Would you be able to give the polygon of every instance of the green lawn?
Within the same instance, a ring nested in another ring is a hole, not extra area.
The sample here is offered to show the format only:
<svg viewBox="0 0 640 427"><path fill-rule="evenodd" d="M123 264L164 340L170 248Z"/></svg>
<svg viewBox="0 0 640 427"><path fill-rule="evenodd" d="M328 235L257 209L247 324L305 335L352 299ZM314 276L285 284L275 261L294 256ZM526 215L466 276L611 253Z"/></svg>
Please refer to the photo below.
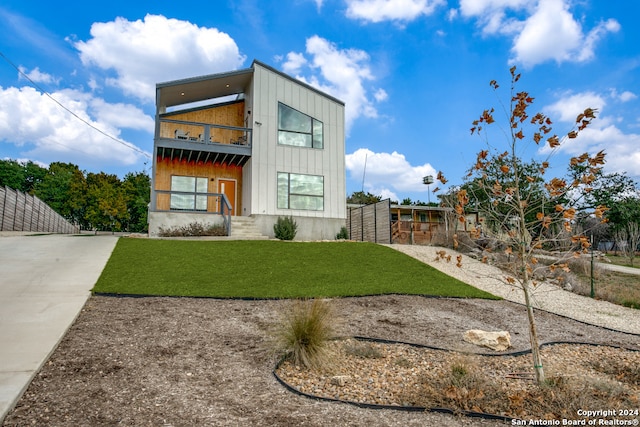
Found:
<svg viewBox="0 0 640 427"><path fill-rule="evenodd" d="M288 298L358 296L396 293L469 298L497 298L492 295L467 285L393 249L369 243L345 242L221 241L157 240L121 238L92 292L137 295L188 296L234 298Z"/></svg>

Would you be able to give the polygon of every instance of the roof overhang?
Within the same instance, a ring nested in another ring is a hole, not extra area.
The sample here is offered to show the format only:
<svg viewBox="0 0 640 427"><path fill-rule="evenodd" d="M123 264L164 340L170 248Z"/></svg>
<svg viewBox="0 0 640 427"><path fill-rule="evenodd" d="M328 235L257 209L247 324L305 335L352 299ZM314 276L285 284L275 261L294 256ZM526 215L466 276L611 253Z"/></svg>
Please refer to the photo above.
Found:
<svg viewBox="0 0 640 427"><path fill-rule="evenodd" d="M251 68L191 78L160 83L156 84L157 95L156 106L159 111L163 111L169 107L197 102L241 93L245 92L251 81L254 70Z"/></svg>

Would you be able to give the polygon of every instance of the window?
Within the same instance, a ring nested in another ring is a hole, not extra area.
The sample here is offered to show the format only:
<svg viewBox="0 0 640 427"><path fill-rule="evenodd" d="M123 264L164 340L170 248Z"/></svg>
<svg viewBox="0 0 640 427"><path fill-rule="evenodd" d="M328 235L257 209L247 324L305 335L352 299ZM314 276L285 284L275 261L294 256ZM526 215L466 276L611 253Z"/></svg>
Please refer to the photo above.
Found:
<svg viewBox="0 0 640 427"><path fill-rule="evenodd" d="M208 179L201 177L171 176L171 192L181 192L181 194L171 194L170 205L170 210L186 210L207 211L207 195L197 193L208 193ZM183 194L185 193L192 193L190 194Z"/></svg>
<svg viewBox="0 0 640 427"><path fill-rule="evenodd" d="M324 195L324 180L323 176L308 175L278 172L277 180L278 182L277 203L277 207L281 209L323 210Z"/></svg>
<svg viewBox="0 0 640 427"><path fill-rule="evenodd" d="M278 103L278 143L282 145L289 145L303 147L323 149L323 123L311 117L281 103Z"/></svg>

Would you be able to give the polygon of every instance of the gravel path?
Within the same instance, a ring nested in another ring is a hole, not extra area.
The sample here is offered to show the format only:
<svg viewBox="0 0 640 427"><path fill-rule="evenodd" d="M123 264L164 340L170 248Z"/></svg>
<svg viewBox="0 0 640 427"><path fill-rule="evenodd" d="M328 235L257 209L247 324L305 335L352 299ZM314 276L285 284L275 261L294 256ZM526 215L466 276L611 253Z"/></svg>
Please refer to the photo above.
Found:
<svg viewBox="0 0 640 427"><path fill-rule="evenodd" d="M549 283L544 283L536 289L533 296L535 307L553 313L591 324L629 333L640 334L640 311L625 307L575 294ZM438 261L436 252L447 249L429 246L405 245L386 245L392 248L411 256L443 272L475 287L501 297L507 300L522 304L524 303L522 292L518 289L504 283L500 278L503 274L498 268L463 255L462 268L458 268L455 261L449 262L442 260Z"/></svg>

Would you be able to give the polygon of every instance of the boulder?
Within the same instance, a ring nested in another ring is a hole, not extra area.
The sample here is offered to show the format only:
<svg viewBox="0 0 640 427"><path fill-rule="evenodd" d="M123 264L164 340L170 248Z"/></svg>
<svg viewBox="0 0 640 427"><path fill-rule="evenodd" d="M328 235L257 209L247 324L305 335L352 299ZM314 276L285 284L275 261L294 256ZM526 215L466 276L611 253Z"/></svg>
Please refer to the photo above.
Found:
<svg viewBox="0 0 640 427"><path fill-rule="evenodd" d="M464 341L477 345L487 347L496 351L504 351L511 346L510 339L510 335L508 331L493 331L469 330L463 334Z"/></svg>

